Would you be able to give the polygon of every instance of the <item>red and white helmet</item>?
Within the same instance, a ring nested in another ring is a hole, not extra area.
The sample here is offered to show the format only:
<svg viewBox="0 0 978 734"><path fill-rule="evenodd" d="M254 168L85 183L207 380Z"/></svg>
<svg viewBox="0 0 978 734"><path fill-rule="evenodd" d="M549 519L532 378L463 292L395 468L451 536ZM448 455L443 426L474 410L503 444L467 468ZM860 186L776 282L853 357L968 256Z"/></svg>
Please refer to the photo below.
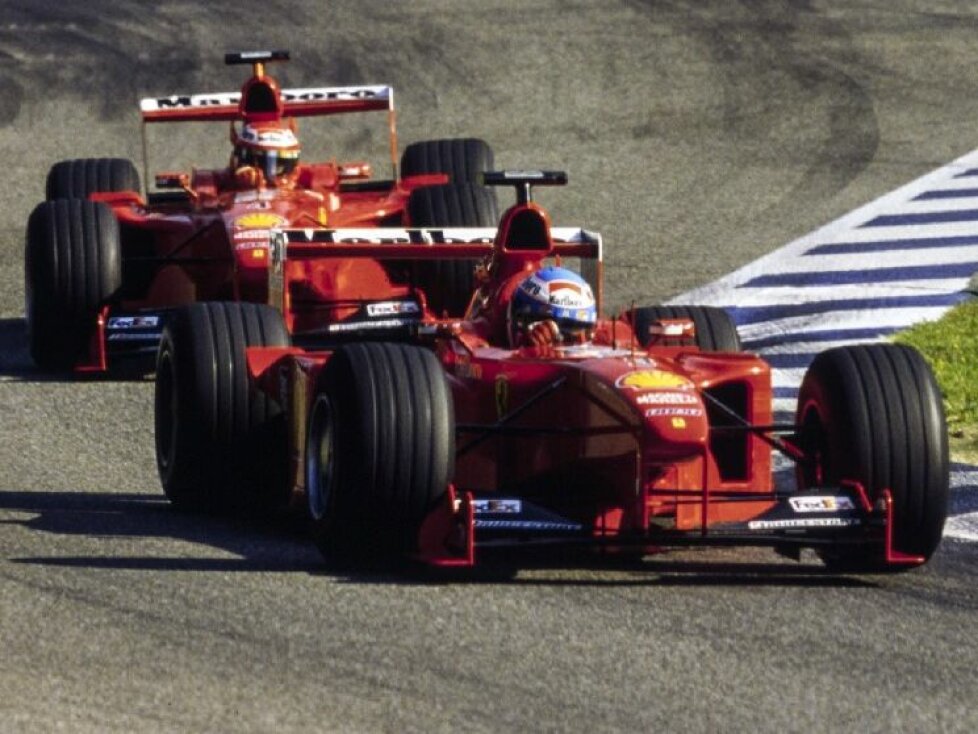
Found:
<svg viewBox="0 0 978 734"><path fill-rule="evenodd" d="M298 166L300 150L299 142L293 129L278 122L263 123L253 122L244 125L239 133L234 135L234 167L249 166L259 169L263 174L267 183L273 184L280 178L290 176Z"/></svg>

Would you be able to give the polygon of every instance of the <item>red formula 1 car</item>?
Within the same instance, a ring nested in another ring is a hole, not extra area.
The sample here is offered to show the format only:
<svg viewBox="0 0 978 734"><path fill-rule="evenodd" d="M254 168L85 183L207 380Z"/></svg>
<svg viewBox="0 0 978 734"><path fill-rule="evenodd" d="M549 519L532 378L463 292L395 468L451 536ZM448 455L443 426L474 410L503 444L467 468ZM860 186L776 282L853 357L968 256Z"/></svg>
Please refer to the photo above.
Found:
<svg viewBox="0 0 978 734"><path fill-rule="evenodd" d="M492 150L479 139L452 139L414 143L405 150L398 169L393 90L385 86L284 89L264 71L267 63L289 59L286 51L227 54L227 64L251 64L254 72L239 92L144 99L140 105L144 124L193 121L230 122L232 153L228 168L156 175L156 187L170 190L140 196L140 176L131 161L120 159L81 159L56 163L47 177L46 201L36 207L28 221L26 251L26 310L31 354L37 366L102 371L119 358L154 352L170 308L195 301L236 300L264 303L268 297L268 234L273 227L371 227L379 225L493 225L498 219L495 193L475 182L482 171L492 168ZM373 181L368 162L301 163L295 118L370 111L387 112L393 178ZM370 276L381 290L396 292L417 285L426 289L432 308L459 316L474 288L469 268L457 263L387 263L381 276L372 276L378 265L359 261L337 265L331 277L338 283Z"/></svg>
<svg viewBox="0 0 978 734"><path fill-rule="evenodd" d="M707 307L644 307L610 318L591 318L590 287L576 275L552 276L580 260L600 303L601 238L583 230L551 228L547 214L531 200L530 185L562 183L559 173L487 173L486 182L515 184L520 197L495 229L383 230L284 229L273 236L271 305L210 303L179 311L166 328L157 359L156 450L164 492L177 506L226 511L292 505L309 511L320 548L332 558L408 554L437 565L472 565L481 546L563 542L639 554L671 545L768 545L791 557L810 547L835 569L880 571L923 564L937 548L946 514L949 478L946 429L938 388L920 354L904 346L882 345L834 348L819 355L803 379L796 421L781 426L773 422L769 365L756 355L740 352L736 329L725 312ZM478 288L463 319L436 318L417 289L403 297L362 301L362 318L335 323L328 298L316 310L300 299L312 289L327 295L329 262L482 258ZM775 486L772 467L775 450L796 463L792 487ZM319 343L290 347L288 324L304 320ZM552 330L557 317L584 330Z"/></svg>

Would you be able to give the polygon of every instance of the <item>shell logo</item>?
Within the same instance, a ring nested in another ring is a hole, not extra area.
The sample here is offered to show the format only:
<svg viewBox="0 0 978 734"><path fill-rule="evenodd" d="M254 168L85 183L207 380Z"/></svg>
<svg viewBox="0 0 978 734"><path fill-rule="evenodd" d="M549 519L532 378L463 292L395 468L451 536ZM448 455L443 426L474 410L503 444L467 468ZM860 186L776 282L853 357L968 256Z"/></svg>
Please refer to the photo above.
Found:
<svg viewBox="0 0 978 734"><path fill-rule="evenodd" d="M269 229L287 224L287 220L277 214L266 212L253 212L239 217L234 221L235 226L243 228L252 228Z"/></svg>
<svg viewBox="0 0 978 734"><path fill-rule="evenodd" d="M658 389L688 389L694 386L692 381L674 373L661 370L643 370L626 373L617 379L616 386L620 388L627 388L635 390Z"/></svg>

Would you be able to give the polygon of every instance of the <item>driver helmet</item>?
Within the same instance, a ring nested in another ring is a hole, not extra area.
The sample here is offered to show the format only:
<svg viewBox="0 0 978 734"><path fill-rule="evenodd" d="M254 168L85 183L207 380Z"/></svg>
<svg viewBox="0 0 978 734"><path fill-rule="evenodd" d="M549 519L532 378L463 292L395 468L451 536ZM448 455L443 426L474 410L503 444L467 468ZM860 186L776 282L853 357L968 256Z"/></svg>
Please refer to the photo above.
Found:
<svg viewBox="0 0 978 734"><path fill-rule="evenodd" d="M532 323L549 320L556 322L563 341L578 341L588 338L597 320L596 304L591 287L579 274L562 267L548 266L529 275L516 287L509 305L508 322L510 342L515 346L520 343L520 337Z"/></svg>
<svg viewBox="0 0 978 734"><path fill-rule="evenodd" d="M290 128L279 123L246 123L239 134L235 136L234 167L251 166L261 171L267 183L274 184L280 178L290 176L297 168L299 161L300 146L294 131Z"/></svg>

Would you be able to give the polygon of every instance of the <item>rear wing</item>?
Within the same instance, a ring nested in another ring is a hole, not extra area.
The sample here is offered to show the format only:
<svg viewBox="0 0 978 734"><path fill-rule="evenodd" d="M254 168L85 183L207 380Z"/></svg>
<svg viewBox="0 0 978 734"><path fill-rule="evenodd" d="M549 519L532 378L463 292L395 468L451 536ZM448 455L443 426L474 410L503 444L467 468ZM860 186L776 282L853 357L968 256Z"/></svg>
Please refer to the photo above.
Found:
<svg viewBox="0 0 978 734"><path fill-rule="evenodd" d="M388 113L389 152L394 179L398 178L398 149L393 87L383 85L286 89L280 91L282 115L286 117L309 117L380 110ZM144 180L150 181L147 124L163 122L212 122L244 120L241 108L242 92L145 98L139 102L142 119L142 143Z"/></svg>
<svg viewBox="0 0 978 734"><path fill-rule="evenodd" d="M446 227L442 228L281 229L272 231L270 246L270 303L282 309L286 290L286 261L335 257L340 258L363 257L381 260L468 259L486 258L494 252L497 227ZM554 247L547 257L559 257L563 265L579 272L592 286L599 310L602 302L602 275L603 247L601 235L581 228L553 227L550 232Z"/></svg>
<svg viewBox="0 0 978 734"><path fill-rule="evenodd" d="M281 91L284 113L287 117L319 116L376 110L394 111L394 98L393 87L376 85L370 86L330 87L287 89ZM202 121L232 121L242 119L240 108L241 92L186 95L173 95L165 97L145 98L140 101L140 112L144 123Z"/></svg>

